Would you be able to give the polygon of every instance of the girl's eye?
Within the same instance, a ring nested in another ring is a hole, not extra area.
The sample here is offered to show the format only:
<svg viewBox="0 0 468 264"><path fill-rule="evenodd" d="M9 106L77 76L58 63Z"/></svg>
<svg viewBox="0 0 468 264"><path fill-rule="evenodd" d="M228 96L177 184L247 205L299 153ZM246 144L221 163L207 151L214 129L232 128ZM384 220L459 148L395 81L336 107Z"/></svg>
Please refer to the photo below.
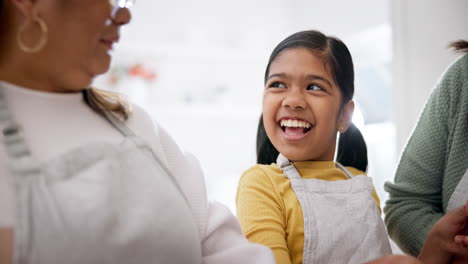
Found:
<svg viewBox="0 0 468 264"><path fill-rule="evenodd" d="M286 88L286 87L283 83L279 82L274 82L270 84L270 87L277 88Z"/></svg>
<svg viewBox="0 0 468 264"><path fill-rule="evenodd" d="M311 84L307 86L307 90L319 91L323 91L325 89L323 89L319 86L315 84Z"/></svg>

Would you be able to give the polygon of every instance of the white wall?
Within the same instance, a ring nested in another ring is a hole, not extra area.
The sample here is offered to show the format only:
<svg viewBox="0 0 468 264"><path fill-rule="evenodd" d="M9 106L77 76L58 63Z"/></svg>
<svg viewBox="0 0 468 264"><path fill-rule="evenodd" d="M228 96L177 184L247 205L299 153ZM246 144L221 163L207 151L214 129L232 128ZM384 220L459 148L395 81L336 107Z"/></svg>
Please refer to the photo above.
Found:
<svg viewBox="0 0 468 264"><path fill-rule="evenodd" d="M307 29L318 29L328 34L340 37L350 48L355 63L356 75L356 97L375 99L377 92L388 89L387 77L391 58L389 16L389 0L331 0L327 1L309 0L241 0L233 1L203 0L195 2L188 0L168 1L138 1L132 10L133 21L122 30L122 39L116 49L111 73L116 72L120 80L111 85L111 75L106 75L95 81L97 87L113 89L128 95L132 101L142 106L172 135L182 148L194 154L199 159L204 170L209 198L225 203L235 212L234 202L238 180L243 171L255 164L255 138L263 91L263 74L270 52L279 41L296 31ZM382 187L385 180L392 178L395 161L392 124L385 123L362 129L368 143L370 164L369 172L376 180L377 191L382 198L386 197ZM125 67L141 63L146 65L158 75L151 83L125 74ZM378 72L369 77L369 68ZM385 153L380 152L382 148L388 149ZM380 139L385 137L385 145ZM364 118L367 113L363 107Z"/></svg>
<svg viewBox="0 0 468 264"><path fill-rule="evenodd" d="M468 39L468 0L392 0L391 5L391 17L393 33L393 83L396 132L397 152L401 151L415 125L426 100L441 75L448 66L457 56L452 51L447 49L447 45L452 41L460 39Z"/></svg>

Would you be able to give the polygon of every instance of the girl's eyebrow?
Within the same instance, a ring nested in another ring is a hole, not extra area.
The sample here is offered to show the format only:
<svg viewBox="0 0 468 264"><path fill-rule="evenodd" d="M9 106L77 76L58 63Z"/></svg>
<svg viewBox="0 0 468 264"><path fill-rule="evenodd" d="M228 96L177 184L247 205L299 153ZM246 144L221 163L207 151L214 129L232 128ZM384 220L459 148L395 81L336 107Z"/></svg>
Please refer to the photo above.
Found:
<svg viewBox="0 0 468 264"><path fill-rule="evenodd" d="M268 76L267 80L268 80L275 77L283 78L287 78L287 75L284 73L276 73L271 75L269 76Z"/></svg>
<svg viewBox="0 0 468 264"><path fill-rule="evenodd" d="M313 80L320 80L324 82L330 86L331 87L333 87L330 81L324 77L323 77L319 75L315 75L311 74L306 76L306 79ZM274 73L276 74L272 74L266 79L268 80L275 77L283 78L287 78L287 74L283 73Z"/></svg>
<svg viewBox="0 0 468 264"><path fill-rule="evenodd" d="M324 77L317 75L307 75L306 78L310 80L320 80L326 83L331 87L333 87L330 81Z"/></svg>

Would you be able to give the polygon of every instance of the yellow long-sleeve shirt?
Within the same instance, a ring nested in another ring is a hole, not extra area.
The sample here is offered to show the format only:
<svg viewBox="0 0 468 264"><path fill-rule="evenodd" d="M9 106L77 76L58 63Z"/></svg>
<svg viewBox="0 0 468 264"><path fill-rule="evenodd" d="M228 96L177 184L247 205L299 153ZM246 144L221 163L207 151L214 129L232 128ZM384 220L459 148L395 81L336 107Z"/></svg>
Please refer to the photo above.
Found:
<svg viewBox="0 0 468 264"><path fill-rule="evenodd" d="M269 165L256 165L246 171L242 176L239 183L236 200L237 214L244 234L249 241L262 244L268 246L272 249L278 264L301 264L303 257L304 229L303 212L296 195L291 187L289 179L285 177L281 169L275 164ZM306 161L294 163L302 178L307 179L312 178L329 181L344 180L348 179L345 173L336 167L333 161ZM351 167L346 168L354 175L365 174L363 172ZM374 189L373 196L380 211L380 201Z"/></svg>

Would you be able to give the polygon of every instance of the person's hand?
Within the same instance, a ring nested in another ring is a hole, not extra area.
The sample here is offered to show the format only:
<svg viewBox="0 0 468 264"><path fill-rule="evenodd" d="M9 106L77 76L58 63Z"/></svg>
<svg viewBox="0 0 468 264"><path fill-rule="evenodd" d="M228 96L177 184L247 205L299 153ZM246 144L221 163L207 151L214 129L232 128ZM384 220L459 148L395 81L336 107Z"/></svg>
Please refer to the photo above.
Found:
<svg viewBox="0 0 468 264"><path fill-rule="evenodd" d="M465 224L464 229L462 232L463 235L459 235L455 236L455 243L463 247L468 251L468 236L466 235L468 232L468 225L465 219ZM468 263L468 256L462 254L462 256L455 256L453 260L452 259L452 264L464 264ZM468 206L465 206L465 211L467 207Z"/></svg>
<svg viewBox="0 0 468 264"><path fill-rule="evenodd" d="M464 264L468 263L468 258L466 257L460 257L456 256L451 262L451 264Z"/></svg>
<svg viewBox="0 0 468 264"><path fill-rule="evenodd" d="M454 260L468 259L468 213L468 202L464 206L456 209L440 218L430 231L423 248L418 258L427 264L434 263L448 263L453 259Z"/></svg>
<svg viewBox="0 0 468 264"><path fill-rule="evenodd" d="M455 256L453 260L452 259L452 264L464 264L468 263L468 254L467 256L468 248L468 235L465 234L468 234L468 222L465 220L464 230L463 230L461 235L456 235L454 240L456 241L454 242L466 250L460 255ZM468 206L465 206L465 210L467 210Z"/></svg>
<svg viewBox="0 0 468 264"><path fill-rule="evenodd" d="M466 247L468 247L468 236L466 235L459 235L455 236L455 243L462 245Z"/></svg>
<svg viewBox="0 0 468 264"><path fill-rule="evenodd" d="M455 236L454 241L454 242L460 246L468 248L468 201L464 208L465 218L464 226L462 228L461 232L457 235Z"/></svg>
<svg viewBox="0 0 468 264"><path fill-rule="evenodd" d="M414 257L410 256L402 255L390 255L372 261L367 263L368 264L423 264L422 262Z"/></svg>

